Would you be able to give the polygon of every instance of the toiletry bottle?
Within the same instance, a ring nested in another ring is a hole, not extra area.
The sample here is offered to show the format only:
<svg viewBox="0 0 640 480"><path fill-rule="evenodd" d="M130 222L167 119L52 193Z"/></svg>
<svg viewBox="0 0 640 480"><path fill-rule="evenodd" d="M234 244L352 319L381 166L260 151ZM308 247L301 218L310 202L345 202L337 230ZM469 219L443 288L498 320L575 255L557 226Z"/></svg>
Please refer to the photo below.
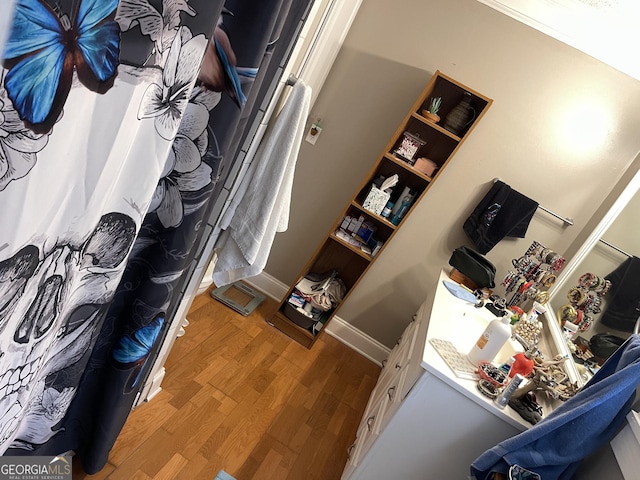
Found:
<svg viewBox="0 0 640 480"><path fill-rule="evenodd" d="M509 383L494 400L494 404L500 409L504 409L507 404L514 393L523 381L526 378L519 374L515 374L515 376L511 379Z"/></svg>
<svg viewBox="0 0 640 480"><path fill-rule="evenodd" d="M390 221L395 225L398 225L402 219L406 214L408 210L411 205L414 196L410 192L402 198L402 199L400 208L395 212Z"/></svg>
<svg viewBox="0 0 640 480"><path fill-rule="evenodd" d="M531 322L536 321L539 315L546 313L546 308L538 302L534 301L531 309L527 317Z"/></svg>
<svg viewBox="0 0 640 480"><path fill-rule="evenodd" d="M572 338L576 333L579 329L579 326L569 321L565 321L562 326L562 330L564 338L568 341L572 339Z"/></svg>
<svg viewBox="0 0 640 480"><path fill-rule="evenodd" d="M381 216L384 218L388 218L391 214L392 210L394 206L394 202L390 201L388 201L386 205L383 210L382 209Z"/></svg>
<svg viewBox="0 0 640 480"><path fill-rule="evenodd" d="M511 312L509 312L500 319L496 318L490 322L468 353L468 359L475 365L482 361L491 362L508 340L512 334L510 323Z"/></svg>
<svg viewBox="0 0 640 480"><path fill-rule="evenodd" d="M503 371L504 373L508 375L511 369L514 362L515 362L515 359L512 355L504 364L500 365L499 369Z"/></svg>
<svg viewBox="0 0 640 480"><path fill-rule="evenodd" d="M514 362L511 366L509 373L509 377L513 377L517 374L520 374L527 378L534 370L534 361L532 357L538 351L536 350L532 351L527 351L523 353L518 353L514 355Z"/></svg>
<svg viewBox="0 0 640 480"><path fill-rule="evenodd" d="M394 201L394 205L391 212L390 216L393 217L398 211L401 207L402 203L402 201L406 196L410 194L410 189L408 186L403 189L401 193L399 193L397 197L392 197Z"/></svg>

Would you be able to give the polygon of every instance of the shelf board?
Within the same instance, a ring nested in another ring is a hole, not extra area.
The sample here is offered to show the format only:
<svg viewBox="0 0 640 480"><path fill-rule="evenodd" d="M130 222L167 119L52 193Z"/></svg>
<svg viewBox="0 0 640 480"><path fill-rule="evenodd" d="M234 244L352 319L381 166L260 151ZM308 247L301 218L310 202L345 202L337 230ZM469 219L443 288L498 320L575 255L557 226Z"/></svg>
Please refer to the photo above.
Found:
<svg viewBox="0 0 640 480"><path fill-rule="evenodd" d="M333 240L344 246L346 248L352 251L368 261L371 261L373 257L370 255L364 252L357 247L346 242L335 235L335 233L332 233L328 236Z"/></svg>
<svg viewBox="0 0 640 480"><path fill-rule="evenodd" d="M377 221L387 226L393 230L394 230L398 227L392 223L385 218L370 211L366 209L360 204L355 200L351 202L351 205L361 211L366 215L370 217L374 217L376 221Z"/></svg>
<svg viewBox="0 0 640 480"><path fill-rule="evenodd" d="M414 175L428 182L432 182L432 177L426 175L412 167L410 164L398 157L389 152L384 154L385 158L393 162L399 166L410 171Z"/></svg>
<svg viewBox="0 0 640 480"><path fill-rule="evenodd" d="M428 126L458 142L462 141L460 137L434 123L429 121L423 116L418 113L412 113L412 117L418 120Z"/></svg>

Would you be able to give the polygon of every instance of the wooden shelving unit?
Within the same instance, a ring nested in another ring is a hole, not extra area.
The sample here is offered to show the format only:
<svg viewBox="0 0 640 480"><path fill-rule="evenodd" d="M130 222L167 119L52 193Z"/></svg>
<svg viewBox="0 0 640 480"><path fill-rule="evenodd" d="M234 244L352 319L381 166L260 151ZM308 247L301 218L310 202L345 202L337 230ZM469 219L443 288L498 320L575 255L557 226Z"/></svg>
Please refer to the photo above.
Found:
<svg viewBox="0 0 640 480"><path fill-rule="evenodd" d="M384 150L316 250L301 271L296 282L290 288L269 322L298 342L310 348L324 329L304 328L295 322L288 301L299 280L312 272L320 274L335 271L346 286L346 293L341 303L324 315L324 327L332 319L366 273L369 268L388 245L419 202L423 201L429 188L452 159L492 104L492 100L449 77L437 71L432 78L392 137ZM373 181L381 176L386 178L398 174L399 181L393 192L397 195L407 186L415 193L415 198L408 211L396 226L389 219L373 213L362 206ZM375 225L376 239L384 243L375 257L335 235L345 216L358 216L362 214ZM426 142L414 157L425 157L435 162L439 167L432 177L417 170L407 161L394 153L406 131ZM472 96L471 105L475 111L475 116L458 136L442 126L449 112L459 104L466 92ZM420 113L427 108L432 97L442 97L442 106L439 113L441 120L436 124L429 121Z"/></svg>

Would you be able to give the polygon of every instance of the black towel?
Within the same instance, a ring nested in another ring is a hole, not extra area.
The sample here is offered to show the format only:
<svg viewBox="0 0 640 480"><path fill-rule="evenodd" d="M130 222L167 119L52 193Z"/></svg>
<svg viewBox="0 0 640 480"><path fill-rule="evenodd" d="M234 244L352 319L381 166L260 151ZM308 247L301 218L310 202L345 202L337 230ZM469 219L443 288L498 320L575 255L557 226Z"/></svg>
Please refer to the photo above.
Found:
<svg viewBox="0 0 640 480"><path fill-rule="evenodd" d="M485 254L491 250L496 244L506 236L524 238L532 217L538 207L538 203L523 195L501 181L496 181L465 222L462 228L473 242L478 252Z"/></svg>
<svg viewBox="0 0 640 480"><path fill-rule="evenodd" d="M599 321L604 325L614 329L626 332L632 332L635 324L640 314L640 261L637 257L633 256L624 261L621 265L612 272L608 274L605 278L611 281L611 287L606 297L607 305Z"/></svg>

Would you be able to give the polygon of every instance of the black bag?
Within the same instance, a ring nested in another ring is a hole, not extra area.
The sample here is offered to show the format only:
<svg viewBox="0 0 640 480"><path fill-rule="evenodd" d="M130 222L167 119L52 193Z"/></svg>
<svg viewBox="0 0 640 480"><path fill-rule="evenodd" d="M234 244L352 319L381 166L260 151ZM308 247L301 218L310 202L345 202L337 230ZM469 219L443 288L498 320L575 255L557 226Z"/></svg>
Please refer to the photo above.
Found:
<svg viewBox="0 0 640 480"><path fill-rule="evenodd" d="M589 342L591 351L595 356L605 360L609 358L625 341L625 339L608 333L601 333L593 335Z"/></svg>
<svg viewBox="0 0 640 480"><path fill-rule="evenodd" d="M495 275L496 271L495 266L482 255L468 247L462 246L455 249L449 261L450 265L474 282L480 288L488 287L491 288L495 287Z"/></svg>

